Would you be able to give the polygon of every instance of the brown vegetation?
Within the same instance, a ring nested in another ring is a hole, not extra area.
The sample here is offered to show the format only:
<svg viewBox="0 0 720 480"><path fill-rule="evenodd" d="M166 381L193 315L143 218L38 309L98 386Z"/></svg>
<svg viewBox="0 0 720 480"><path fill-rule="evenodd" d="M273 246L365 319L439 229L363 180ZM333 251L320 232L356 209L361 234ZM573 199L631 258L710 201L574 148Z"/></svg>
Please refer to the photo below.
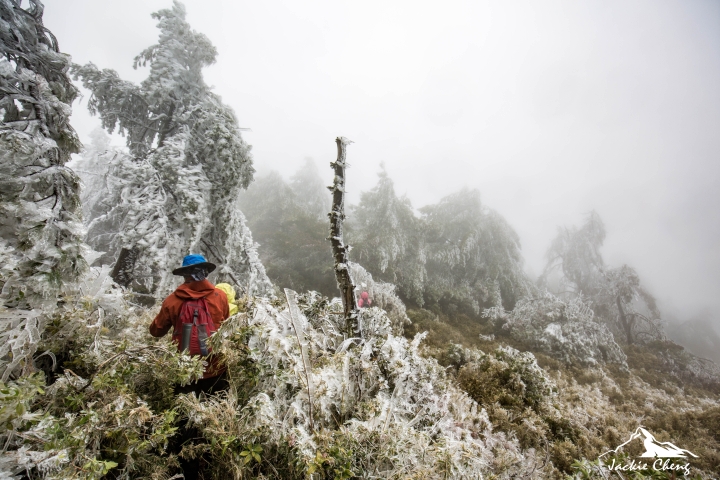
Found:
<svg viewBox="0 0 720 480"><path fill-rule="evenodd" d="M668 342L622 347L628 358L629 371L617 365L602 365L595 368L583 368L566 364L543 353L533 352L542 374L530 374L531 369L518 368L518 362L510 361L498 352L501 345L512 346L522 351L532 351L529 345L520 344L489 323L462 315L451 318L424 310L409 310L408 315L414 322L406 328L406 336L419 331L428 330L425 353L436 358L456 378L459 385L486 410L494 429L513 435L524 449L533 448L543 453L552 464L555 479L576 473L579 460L595 461L599 455L623 443L640 424L651 431L659 441L670 441L696 454L699 458L692 460L693 473L709 479L720 470L720 383L700 378L687 366L693 359L678 345ZM544 385L543 375L550 384Z"/></svg>

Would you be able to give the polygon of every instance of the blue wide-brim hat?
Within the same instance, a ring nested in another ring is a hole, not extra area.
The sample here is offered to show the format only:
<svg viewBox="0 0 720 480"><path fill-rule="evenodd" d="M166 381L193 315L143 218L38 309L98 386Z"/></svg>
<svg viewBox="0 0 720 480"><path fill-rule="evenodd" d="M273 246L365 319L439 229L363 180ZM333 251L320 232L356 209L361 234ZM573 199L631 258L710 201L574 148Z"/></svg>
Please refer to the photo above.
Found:
<svg viewBox="0 0 720 480"><path fill-rule="evenodd" d="M182 266L172 271L173 275L183 276L190 273L194 268L199 267L205 267L209 273L216 269L216 265L212 263L207 261L203 255L199 254L191 254L184 257L182 264Z"/></svg>

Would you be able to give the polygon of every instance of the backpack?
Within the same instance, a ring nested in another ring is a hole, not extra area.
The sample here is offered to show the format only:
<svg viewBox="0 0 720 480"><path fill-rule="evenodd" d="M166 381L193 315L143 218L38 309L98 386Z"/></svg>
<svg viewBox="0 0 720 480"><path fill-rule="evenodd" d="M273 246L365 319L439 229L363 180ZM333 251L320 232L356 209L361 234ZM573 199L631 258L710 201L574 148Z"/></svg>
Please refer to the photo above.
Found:
<svg viewBox="0 0 720 480"><path fill-rule="evenodd" d="M180 352L187 351L192 356L200 355L207 356L210 352L210 348L207 342L208 338L217 330L210 314L207 303L205 298L183 301L179 317L174 326L173 337L173 341L178 344L178 348Z"/></svg>

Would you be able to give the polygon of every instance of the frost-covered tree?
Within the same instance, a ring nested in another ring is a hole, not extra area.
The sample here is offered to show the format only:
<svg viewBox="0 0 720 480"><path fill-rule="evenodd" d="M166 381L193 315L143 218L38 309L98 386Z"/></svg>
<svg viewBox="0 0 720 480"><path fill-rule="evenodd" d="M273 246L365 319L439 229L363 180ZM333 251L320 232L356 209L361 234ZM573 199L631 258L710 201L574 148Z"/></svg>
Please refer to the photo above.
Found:
<svg viewBox="0 0 720 480"><path fill-rule="evenodd" d="M635 270L626 264L618 268L604 270L602 289L597 298L597 303L605 308L615 321L616 329L623 333L626 343L631 344L644 340L655 340L664 338L664 333L660 321L660 313L655 299L646 289L641 286L639 276Z"/></svg>
<svg viewBox="0 0 720 480"><path fill-rule="evenodd" d="M147 162L138 162L126 152L119 150L105 152L102 157L108 162L107 189L101 190L102 194L92 210L96 215L88 219L88 243L95 249L106 252L105 258L108 264L116 261L112 276L117 283L139 290L141 279L146 292L151 291L153 282L163 278L161 274L171 253L167 250L182 240L172 236L173 232L169 228L166 210L169 196L159 180L156 169ZM145 247L123 248L122 241L127 245L141 245Z"/></svg>
<svg viewBox="0 0 720 480"><path fill-rule="evenodd" d="M110 175L110 171L118 161L118 156L127 157L127 153L118 148L111 146L111 138L102 128L97 128L90 133L91 142L84 147L80 155L73 159L70 165L79 177L81 181L80 201L82 205L83 219L86 229L85 241L100 255L94 262L105 265L113 264L115 258L112 246L113 239L118 235L120 230L118 217L106 215L116 206L109 202L113 200L109 194L111 187L108 182L112 182L114 175Z"/></svg>
<svg viewBox="0 0 720 480"><path fill-rule="evenodd" d="M427 277L426 296L433 301L445 301L461 306L469 306L477 313L481 305L487 306L501 304L511 309L516 301L532 289L523 271L523 261L520 250L519 237L502 216L481 204L479 191L464 189L440 200L437 204L420 208L427 229L425 236L427 248Z"/></svg>
<svg viewBox="0 0 720 480"><path fill-rule="evenodd" d="M67 74L71 58L59 52L57 40L43 24L43 4L37 0L30 0L27 9L17 0L0 0L0 303L0 386L11 377L32 372L32 359L48 316L43 315L56 305L58 296L85 272L87 249L83 242L83 231L80 219L79 182L73 171L66 167L72 153L79 151L81 145L69 122L71 104L78 93Z"/></svg>
<svg viewBox="0 0 720 480"><path fill-rule="evenodd" d="M601 288L602 276L601 272L604 267L604 262L600 250L606 236L604 224L596 212L592 211L582 227L558 227L558 233L546 254L547 263L540 280L542 284L546 283L549 275L556 271L561 271L561 289L572 294L579 294L589 297L597 294Z"/></svg>
<svg viewBox="0 0 720 480"><path fill-rule="evenodd" d="M269 279L258 252L259 245L255 243L245 217L240 207L238 199L232 206L226 229L230 232L226 243L228 252L225 263L220 268L219 275L237 284L245 290L245 294L249 296L255 295L259 296L272 294L274 289L273 284ZM239 278L234 276L239 274Z"/></svg>
<svg viewBox="0 0 720 480"><path fill-rule="evenodd" d="M308 203L296 194L299 186L293 187L286 182L278 172L272 172L257 179L249 188L240 195L239 204L247 217L248 224L260 245L258 250L270 278L280 286L303 290L315 290L328 296L337 295L337 288L332 269L333 265L331 251L327 242L328 228L327 212L321 217L313 210L308 209ZM292 178L296 179L307 173L302 170ZM327 195L327 188L323 194Z"/></svg>
<svg viewBox="0 0 720 480"><path fill-rule="evenodd" d="M425 255L421 221L415 215L408 197L399 198L395 192L393 182L382 165L378 182L370 191L362 192L359 204L351 209L349 218L350 242L353 247L353 258L374 273L378 278L398 285L404 297L423 305L423 293L425 282Z"/></svg>
<svg viewBox="0 0 720 480"><path fill-rule="evenodd" d="M305 161L304 165L291 177L289 185L294 194L299 205L303 206L310 215L313 215L323 222L327 221L327 215L330 210L331 197L314 161L308 157Z"/></svg>
<svg viewBox="0 0 720 480"><path fill-rule="evenodd" d="M168 288L168 273L181 257L190 252L201 252L224 267L220 271L239 277L254 253L230 251L239 245L248 246L253 242L238 242L228 227L242 220L232 215L238 193L251 183L254 171L249 146L243 140L234 114L204 82L201 69L215 62L217 51L206 36L191 29L185 18L185 8L177 1L172 7L153 14L161 31L158 43L141 52L135 59L134 68L149 66L149 76L139 85L120 79L116 72L108 69L100 70L93 63L74 67L74 73L92 93L88 105L91 113L99 115L104 128L111 132L116 129L126 137L130 156L118 155L110 173L118 178L108 193L114 205L106 216L123 218L119 232L112 244L112 254L117 257L113 277L121 283L161 294Z"/></svg>
<svg viewBox="0 0 720 480"><path fill-rule="evenodd" d="M90 144L84 147L79 158L73 159L70 166L81 179L81 190L80 197L84 220L97 217L98 213L93 210L102 204L102 196L107 190L106 182L110 162L106 155L116 150L111 147L111 138L102 128L95 128L90 135Z"/></svg>
<svg viewBox="0 0 720 480"><path fill-rule="evenodd" d="M31 0L28 8L22 8L21 2L14 0L0 0L0 144L0 283L4 305L32 307L41 299L53 298L64 282L73 282L85 268L82 225L80 221L79 183L75 174L65 166L71 154L79 151L81 145L69 122L71 104L78 93L67 74L71 58L59 52L57 40L42 23L43 5L39 0Z"/></svg>
<svg viewBox="0 0 720 480"><path fill-rule="evenodd" d="M546 354L559 359L568 364L584 366L592 366L605 363L615 363L627 367L625 354L615 341L614 336L606 325L594 321L594 311L577 297L566 302L546 291L522 297L510 313L498 306L484 310L483 316L492 320L502 322L502 328L509 331L512 337Z"/></svg>
<svg viewBox="0 0 720 480"><path fill-rule="evenodd" d="M600 251L606 235L604 224L597 213L592 211L582 227L561 227L547 254L547 264L539 280L541 285L547 285L549 278L554 274L560 274L560 295L569 300L579 296L591 306L598 321L605 323L629 345L638 341L657 340L665 337L660 323L660 314L653 296L641 285L639 276L634 269L626 265L616 268L610 268L606 266Z"/></svg>
<svg viewBox="0 0 720 480"><path fill-rule="evenodd" d="M534 289L524 274L518 236L499 214L481 205L478 191L465 189L444 198L435 205L429 205L420 209L421 217L416 216L408 198L396 196L393 183L383 168L377 184L372 190L362 193L360 203L352 209L349 223L354 260L363 265L378 279L396 284L401 297L419 304L438 305L451 313L459 308L478 313L481 307L503 304L509 309L521 297Z"/></svg>

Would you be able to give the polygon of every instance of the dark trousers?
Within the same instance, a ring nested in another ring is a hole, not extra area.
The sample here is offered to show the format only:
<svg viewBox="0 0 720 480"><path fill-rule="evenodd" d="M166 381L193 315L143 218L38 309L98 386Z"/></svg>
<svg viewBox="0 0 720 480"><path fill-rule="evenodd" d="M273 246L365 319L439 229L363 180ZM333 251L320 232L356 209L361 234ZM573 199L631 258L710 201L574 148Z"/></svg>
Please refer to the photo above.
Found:
<svg viewBox="0 0 720 480"><path fill-rule="evenodd" d="M227 379L226 371L215 377L205 378L201 379L196 382L183 386L175 386L175 395L184 394L195 392L198 397L202 394L211 395L227 389L229 385Z"/></svg>
<svg viewBox="0 0 720 480"><path fill-rule="evenodd" d="M225 372L219 376L202 379L188 385L175 387L175 394L187 394L193 392L199 397L203 394L207 396L218 393L227 389L229 386ZM195 443L203 441L197 428L184 424L179 427L178 432L177 439L172 450L175 453L179 453L184 445L188 443ZM201 463L207 463L206 458L185 459L179 458L185 480L198 480L200 476Z"/></svg>

